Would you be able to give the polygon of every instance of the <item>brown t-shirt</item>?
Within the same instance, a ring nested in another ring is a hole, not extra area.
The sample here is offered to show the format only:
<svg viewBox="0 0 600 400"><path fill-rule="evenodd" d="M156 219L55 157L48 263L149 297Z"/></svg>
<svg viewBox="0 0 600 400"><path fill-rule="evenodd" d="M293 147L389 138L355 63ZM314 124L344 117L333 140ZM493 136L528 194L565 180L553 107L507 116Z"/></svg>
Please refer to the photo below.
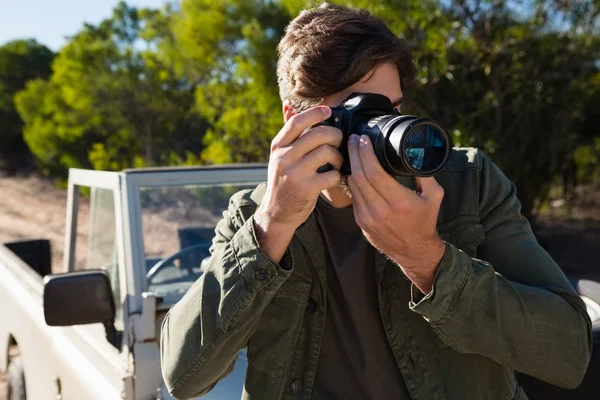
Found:
<svg viewBox="0 0 600 400"><path fill-rule="evenodd" d="M334 208L320 197L316 207L317 221L323 233L330 257L327 267L327 310L322 344L313 391L312 400L351 400L355 399L398 400L411 399L388 342L380 316L374 264L375 250L364 238L355 220L352 207L341 209Z"/></svg>

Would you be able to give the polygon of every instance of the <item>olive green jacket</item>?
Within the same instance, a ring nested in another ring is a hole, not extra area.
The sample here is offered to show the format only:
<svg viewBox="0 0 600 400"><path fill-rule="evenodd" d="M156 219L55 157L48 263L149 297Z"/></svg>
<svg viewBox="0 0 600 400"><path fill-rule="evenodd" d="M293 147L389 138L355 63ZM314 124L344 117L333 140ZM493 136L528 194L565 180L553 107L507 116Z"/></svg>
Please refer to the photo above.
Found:
<svg viewBox="0 0 600 400"><path fill-rule="evenodd" d="M577 387L582 380L591 355L591 324L584 305L552 258L537 243L527 220L521 214L514 186L490 160L476 149L454 149L446 168L435 177L445 191L438 221L438 233L447 245L436 275L432 292L421 297L399 268L380 253L374 259L380 304L380 312L387 337L413 400L460 399L527 399L515 378L515 370L566 388ZM296 232L282 261L274 264L259 248L254 230L253 215L265 192L265 184L252 191L244 191L232 196L228 210L217 226L210 261L203 275L169 312L162 325L161 346L163 375L169 392L178 399L203 395L231 371L239 351L247 346L248 367L243 398L257 400L310 400L318 362L327 307L325 270L327 250L313 214ZM415 190L415 178L404 177L397 180Z"/></svg>

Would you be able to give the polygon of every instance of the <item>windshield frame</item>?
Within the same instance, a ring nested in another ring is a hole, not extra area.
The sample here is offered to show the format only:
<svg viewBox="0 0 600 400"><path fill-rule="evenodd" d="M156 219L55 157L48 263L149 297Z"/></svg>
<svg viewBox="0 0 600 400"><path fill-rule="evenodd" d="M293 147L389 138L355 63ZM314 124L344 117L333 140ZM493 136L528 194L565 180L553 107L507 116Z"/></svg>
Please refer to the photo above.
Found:
<svg viewBox="0 0 600 400"><path fill-rule="evenodd" d="M136 303L133 309L141 309L141 295L147 288L145 269L145 253L143 235L140 194L141 189L153 187L234 184L249 184L267 181L267 164L239 164L237 165L204 166L184 168L177 167L167 168L153 168L126 170L122 172L123 191L126 195L123 200L124 213L129 217L124 220L125 235L131 246L124 246L127 252L126 259L130 260L134 268L126 268L128 274L127 281L134 294L134 298ZM166 308L178 301L183 295L170 295L162 298L160 308Z"/></svg>

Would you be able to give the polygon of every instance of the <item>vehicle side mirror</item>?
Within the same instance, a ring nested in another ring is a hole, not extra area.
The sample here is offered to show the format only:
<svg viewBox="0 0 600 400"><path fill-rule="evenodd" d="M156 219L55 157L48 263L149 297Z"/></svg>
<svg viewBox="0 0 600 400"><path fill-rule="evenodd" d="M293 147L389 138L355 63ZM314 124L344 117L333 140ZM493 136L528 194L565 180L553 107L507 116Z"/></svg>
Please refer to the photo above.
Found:
<svg viewBox="0 0 600 400"><path fill-rule="evenodd" d="M46 324L50 326L67 326L100 323L113 325L115 317L115 306L109 279L105 271L101 270L87 270L46 276L44 280L43 307Z"/></svg>

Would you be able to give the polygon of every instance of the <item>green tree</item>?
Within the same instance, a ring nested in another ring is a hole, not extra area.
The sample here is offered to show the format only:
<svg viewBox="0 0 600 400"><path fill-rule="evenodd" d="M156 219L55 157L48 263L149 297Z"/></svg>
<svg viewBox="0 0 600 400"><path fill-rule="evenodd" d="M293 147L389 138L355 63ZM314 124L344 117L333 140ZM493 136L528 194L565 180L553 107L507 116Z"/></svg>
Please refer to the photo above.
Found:
<svg viewBox="0 0 600 400"><path fill-rule="evenodd" d="M288 22L303 8L321 3L313 0L183 0L160 10L137 9L120 2L110 18L97 25L87 25L67 43L53 63L53 75L47 80L32 80L15 100L25 124L25 139L47 173L63 173L68 166L89 166L106 169L159 164L245 162L267 161L270 141L283 124L276 80L276 47ZM419 73L416 86L407 91L404 112L434 117L452 130L456 145L477 146L490 155L516 184L525 215L546 198L551 185L561 176L565 187L572 187L578 168L580 176L586 175L597 151L599 95L600 6L596 0L332 0L336 3L365 8L382 18L410 47Z"/></svg>
<svg viewBox="0 0 600 400"><path fill-rule="evenodd" d="M413 99L425 111L439 118L458 133L457 143L479 147L487 152L516 184L525 214L529 216L536 205L545 200L556 176L565 176L571 169L575 149L582 135L585 110L591 100L598 71L597 64L600 54L599 37L588 29L588 19L571 14L572 9L550 1L513 2L505 1L467 1L457 0L449 2L444 12L459 29L448 40L447 72L439 81L427 81L418 88Z"/></svg>
<svg viewBox="0 0 600 400"><path fill-rule="evenodd" d="M529 216L534 206L545 199L556 176L568 174L589 113L599 58L598 5L593 0L570 1L546 0L505 1L499 0L381 0L376 2L365 0L334 0L335 3L366 8L383 19L411 48L418 71L417 85L408 92L405 112L431 116L440 120L454 132L456 144L480 147L491 156L516 184L525 214ZM313 0L248 1L184 0L174 19L175 44L181 49L180 73L199 84L197 90L197 107L212 124L205 138L204 160L210 162L263 161L267 159L269 140L282 124L275 77L275 47L287 22L303 9L321 3Z"/></svg>
<svg viewBox="0 0 600 400"><path fill-rule="evenodd" d="M86 25L61 50L53 64L53 74L47 83L33 82L16 97L17 106L26 123L25 138L47 174L63 174L68 167L90 167L116 170L128 167L162 164L169 162L181 163L200 151L204 124L193 111L194 97L194 86L175 75L171 67L158 57L156 49L169 40L168 9L160 11L134 8L122 2L114 9L112 17L96 25ZM54 157L48 156L48 143L52 143L51 148L62 150Z"/></svg>
<svg viewBox="0 0 600 400"><path fill-rule="evenodd" d="M54 54L50 49L34 40L15 40L0 46L0 159L4 160L4 167L13 171L22 167L21 162L27 157L29 152L22 135L23 123L14 105L13 98L16 93L24 88L28 81L37 78L47 78L51 72L50 67Z"/></svg>
<svg viewBox="0 0 600 400"><path fill-rule="evenodd" d="M282 0L277 2L261 0L183 0L180 9L173 16L173 29L176 47L180 49L178 56L179 71L187 79L198 83L196 101L199 113L212 123L205 137L206 148L202 154L203 161L211 163L264 161L268 159L270 141L281 127L283 120L276 79L276 46L284 32L285 25L302 9L320 3L313 1ZM427 58L432 66L432 70L438 69L436 63L443 63L446 58L438 56L446 51L443 33L446 25L437 2L416 0L375 2L364 0L360 1L335 1L338 3L366 8L380 16L398 32L406 32L406 38L429 27L435 28L425 45L412 39L411 44L418 58Z"/></svg>
<svg viewBox="0 0 600 400"><path fill-rule="evenodd" d="M202 161L209 163L267 161L269 144L274 134L280 129L282 122L281 108L275 75L276 67L276 46L290 17L288 13L276 2L257 0L183 0L181 7L173 18L172 24L176 46L179 50L179 70L186 80L197 83L196 100L197 111L212 124L205 136L205 149L202 154Z"/></svg>

